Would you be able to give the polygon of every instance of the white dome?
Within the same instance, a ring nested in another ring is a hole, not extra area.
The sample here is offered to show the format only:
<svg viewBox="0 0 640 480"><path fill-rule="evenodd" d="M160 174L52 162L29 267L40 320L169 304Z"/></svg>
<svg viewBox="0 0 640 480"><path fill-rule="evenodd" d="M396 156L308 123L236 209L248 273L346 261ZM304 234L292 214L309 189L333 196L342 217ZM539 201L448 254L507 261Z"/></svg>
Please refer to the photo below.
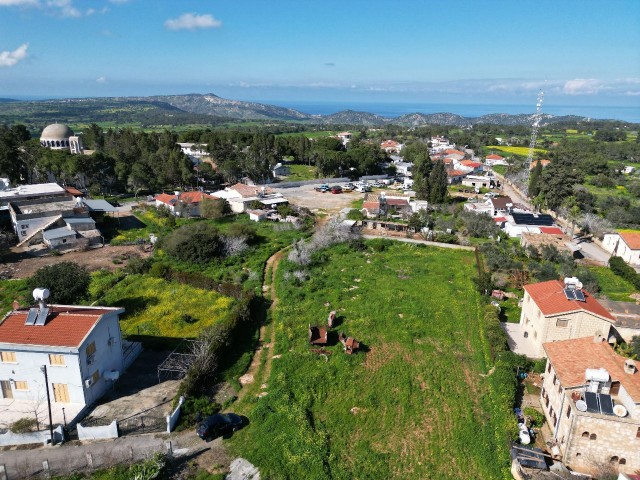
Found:
<svg viewBox="0 0 640 480"><path fill-rule="evenodd" d="M46 126L42 132L40 139L40 143L42 146L57 150L62 149L68 150L70 145L69 142L69 137L74 135L73 131L68 126L63 124L56 123Z"/></svg>

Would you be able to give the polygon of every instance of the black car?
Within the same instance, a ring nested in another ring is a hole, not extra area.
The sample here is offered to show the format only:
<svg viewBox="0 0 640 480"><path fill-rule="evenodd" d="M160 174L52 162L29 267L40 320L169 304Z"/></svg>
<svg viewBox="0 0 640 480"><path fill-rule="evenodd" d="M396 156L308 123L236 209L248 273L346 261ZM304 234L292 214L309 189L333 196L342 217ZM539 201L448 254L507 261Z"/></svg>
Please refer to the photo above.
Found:
<svg viewBox="0 0 640 480"><path fill-rule="evenodd" d="M230 432L233 432L239 429L243 424L243 419L238 415L231 413L223 414L219 413L206 418L197 425L196 432L201 439L209 439L216 438Z"/></svg>

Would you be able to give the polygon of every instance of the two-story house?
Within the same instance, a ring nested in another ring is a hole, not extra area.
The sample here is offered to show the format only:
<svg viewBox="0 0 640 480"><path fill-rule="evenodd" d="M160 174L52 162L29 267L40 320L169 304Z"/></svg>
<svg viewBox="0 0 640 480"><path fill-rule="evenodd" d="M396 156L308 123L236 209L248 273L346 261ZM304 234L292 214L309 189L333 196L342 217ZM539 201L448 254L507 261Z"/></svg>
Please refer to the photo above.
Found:
<svg viewBox="0 0 640 480"><path fill-rule="evenodd" d="M588 337L543 344L548 358L541 391L541 404L556 444L552 449L565 465L579 472L590 473L598 467L612 465L622 473L632 473L640 469L640 375L634 361L616 354L612 347L600 338Z"/></svg>
<svg viewBox="0 0 640 480"><path fill-rule="evenodd" d="M586 337L600 336L606 340L610 338L612 326L615 322L615 318L590 294L582 288L577 278L565 279L565 283L555 280L525 285L520 324L522 334L532 345L535 358L544 358L543 343Z"/></svg>
<svg viewBox="0 0 640 480"><path fill-rule="evenodd" d="M100 398L113 384L140 351L139 345L123 341L119 324L119 315L125 311L121 308L50 305L41 304L33 308L18 308L7 313L0 322L0 405L18 408L21 402L37 402L45 398L48 388L52 404L69 404L68 412L73 411L77 413ZM48 385L44 384L43 365L47 367Z"/></svg>

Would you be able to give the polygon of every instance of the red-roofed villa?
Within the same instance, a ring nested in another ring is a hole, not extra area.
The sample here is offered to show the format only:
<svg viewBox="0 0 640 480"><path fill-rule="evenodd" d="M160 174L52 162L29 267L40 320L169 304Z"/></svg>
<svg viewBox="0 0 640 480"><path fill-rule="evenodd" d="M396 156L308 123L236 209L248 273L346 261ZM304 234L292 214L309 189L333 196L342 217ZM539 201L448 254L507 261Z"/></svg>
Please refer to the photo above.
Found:
<svg viewBox="0 0 640 480"><path fill-rule="evenodd" d="M619 256L628 264L632 266L640 266L640 231L634 230L621 230L614 233L605 234L603 240L603 247L613 255Z"/></svg>
<svg viewBox="0 0 640 480"><path fill-rule="evenodd" d="M140 344L127 342L122 337L119 324L119 314L125 312L122 308L46 305L43 299L39 305L32 308L16 308L6 314L0 323L0 408L3 412L4 421L16 420L24 416L24 412L34 411L28 406L41 403L49 390L55 421L62 423L61 408L65 407L66 421L70 422L87 406L98 400L113 384L141 351ZM46 366L49 383L45 384L42 366Z"/></svg>
<svg viewBox="0 0 640 480"><path fill-rule="evenodd" d="M576 279L565 279L566 283L555 280L525 285L520 324L520 334L531 347L530 356L534 358L544 358L543 343L585 337L591 337L598 336L608 341L612 333L612 325L617 321L591 294L581 288L580 282Z"/></svg>

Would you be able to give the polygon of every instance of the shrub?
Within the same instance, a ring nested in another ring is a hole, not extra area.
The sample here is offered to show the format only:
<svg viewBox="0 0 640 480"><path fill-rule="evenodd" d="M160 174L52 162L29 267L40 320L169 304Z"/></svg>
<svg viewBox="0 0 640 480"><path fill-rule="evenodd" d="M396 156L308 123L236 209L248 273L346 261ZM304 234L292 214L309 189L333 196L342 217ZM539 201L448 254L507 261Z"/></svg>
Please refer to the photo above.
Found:
<svg viewBox="0 0 640 480"><path fill-rule="evenodd" d="M154 262L151 266L148 273L153 277L162 278L167 278L171 274L171 270L169 266L162 262Z"/></svg>
<svg viewBox="0 0 640 480"><path fill-rule="evenodd" d="M545 420L544 414L535 409L531 407L525 407L523 412L525 416L529 417L531 423L531 427L540 428L543 424Z"/></svg>
<svg viewBox="0 0 640 480"><path fill-rule="evenodd" d="M235 223L230 225L226 232L226 237L238 237L246 239L248 244L253 244L257 242L258 238L257 230L255 226L239 223Z"/></svg>
<svg viewBox="0 0 640 480"><path fill-rule="evenodd" d="M347 219L352 220L360 221L364 219L364 215L361 210L355 209L351 209L347 214Z"/></svg>
<svg viewBox="0 0 640 480"><path fill-rule="evenodd" d="M150 258L132 257L128 262L124 269L126 273L135 274L142 274L146 273L150 270L152 263L152 259Z"/></svg>
<svg viewBox="0 0 640 480"><path fill-rule="evenodd" d="M16 434L26 433L34 431L37 426L37 421L33 418L23 417L10 424L9 428L12 433L18 433Z"/></svg>
<svg viewBox="0 0 640 480"><path fill-rule="evenodd" d="M369 245L374 252L382 252L393 245L393 241L386 239L374 239L367 243L369 243Z"/></svg>
<svg viewBox="0 0 640 480"><path fill-rule="evenodd" d="M616 256L612 256L609 260L609 267L613 273L617 275L630 282L636 289L640 289L640 275L636 273L634 269L625 263L621 257Z"/></svg>
<svg viewBox="0 0 640 480"><path fill-rule="evenodd" d="M52 303L65 304L69 305L74 304L87 297L89 292L90 276L86 268L73 262L63 262L56 264L43 267L36 271L34 275L28 280L28 285L30 289L41 288L48 288L51 293L49 301Z"/></svg>
<svg viewBox="0 0 640 480"><path fill-rule="evenodd" d="M218 230L212 225L205 223L197 223L180 227L163 239L161 246L169 255L181 261L199 264L206 264L219 257L223 254L223 245L221 236Z"/></svg>
<svg viewBox="0 0 640 480"><path fill-rule="evenodd" d="M218 219L223 217L231 213L231 209L227 201L223 199L213 199L204 197L200 205L200 213L203 218L212 219Z"/></svg>
<svg viewBox="0 0 640 480"><path fill-rule="evenodd" d="M202 418L218 413L222 409L220 405L214 402L207 396L203 395L193 396L186 398L181 408L180 419L181 425L192 426L196 424L198 416Z"/></svg>

